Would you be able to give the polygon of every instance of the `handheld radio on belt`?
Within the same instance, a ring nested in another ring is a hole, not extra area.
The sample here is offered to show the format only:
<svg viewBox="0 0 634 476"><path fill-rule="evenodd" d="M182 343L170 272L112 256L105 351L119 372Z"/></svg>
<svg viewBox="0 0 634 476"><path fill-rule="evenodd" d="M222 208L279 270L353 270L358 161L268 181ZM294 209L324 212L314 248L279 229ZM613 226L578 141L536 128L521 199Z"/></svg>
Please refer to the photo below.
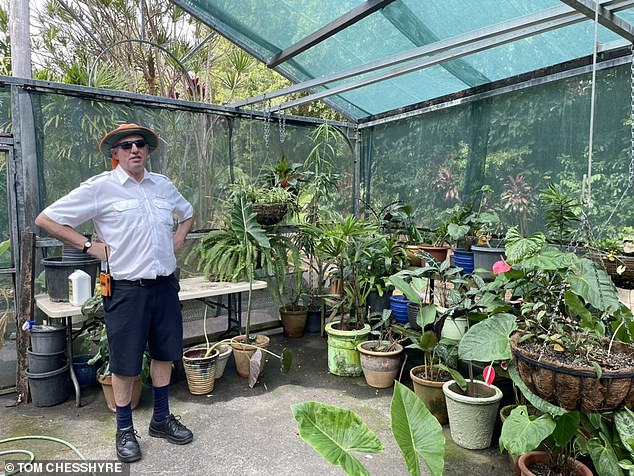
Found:
<svg viewBox="0 0 634 476"><path fill-rule="evenodd" d="M102 297L110 297L112 294L112 281L110 273L109 261L108 256L108 248L106 245L105 249L106 261L106 272L102 271L100 273L100 284Z"/></svg>

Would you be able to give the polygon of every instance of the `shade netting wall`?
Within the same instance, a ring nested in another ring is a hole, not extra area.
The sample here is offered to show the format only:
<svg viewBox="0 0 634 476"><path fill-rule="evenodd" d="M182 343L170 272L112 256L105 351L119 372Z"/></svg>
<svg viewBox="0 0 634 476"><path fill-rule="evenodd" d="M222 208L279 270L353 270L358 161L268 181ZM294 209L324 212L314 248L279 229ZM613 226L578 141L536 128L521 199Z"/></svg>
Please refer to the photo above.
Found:
<svg viewBox="0 0 634 476"><path fill-rule="evenodd" d="M433 229L442 217L441 211L457 204L473 203L477 209L480 204L478 191L485 184L493 189L483 206L498 211L505 227L519 225L525 233L543 228L543 206L538 193L552 182L574 197L581 198L583 178L587 172L591 98L591 76L587 74L557 81L368 128L363 130L365 157L362 191L376 209L395 199L413 204L418 223ZM591 226L600 227L610 214L627 184L630 159L631 117L630 65L623 65L597 72L593 153ZM621 226L634 224L634 190L630 191L609 224Z"/></svg>
<svg viewBox="0 0 634 476"><path fill-rule="evenodd" d="M231 193L231 185L239 176L255 182L259 177L271 172L283 156L291 163L303 163L313 146L309 136L316 126L284 122L281 128L278 120L265 121L247 117L240 118L211 112L199 112L148 105L147 106L42 92L31 92L31 96L36 127L37 151L40 173L40 209L69 191L88 178L110 168L110 159L98 151L98 145L105 132L114 128L119 123L130 122L144 125L158 132L162 140L159 149L152 154L148 164L149 170L169 176L195 209L195 228L217 227L221 224L222 212ZM341 147L336 168L347 180L343 180L338 199L340 209L351 209L352 172L352 150L348 147Z"/></svg>

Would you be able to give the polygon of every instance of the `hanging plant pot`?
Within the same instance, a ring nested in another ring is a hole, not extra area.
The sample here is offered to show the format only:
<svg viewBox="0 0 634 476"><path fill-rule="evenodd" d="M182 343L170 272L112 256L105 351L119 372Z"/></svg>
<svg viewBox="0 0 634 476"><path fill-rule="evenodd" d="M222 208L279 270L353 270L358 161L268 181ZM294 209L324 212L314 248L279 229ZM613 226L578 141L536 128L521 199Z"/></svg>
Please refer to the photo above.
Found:
<svg viewBox="0 0 634 476"><path fill-rule="evenodd" d="M603 254L593 253L591 258L604 269L610 276L615 285L624 289L634 289L634 256L620 255L612 257L611 258ZM624 268L623 272L619 274L617 271L620 266Z"/></svg>
<svg viewBox="0 0 634 476"><path fill-rule="evenodd" d="M548 402L559 406L569 411L579 410L585 413L612 411L626 405L631 408L634 406L634 368L628 368L617 371L603 370L600 379L592 367L573 366L560 362L543 359L539 361L539 356L520 347L519 340L522 334L518 332L511 337L510 342L514 361L522 380L532 392ZM634 354L634 350L628 345L615 341L612 345L612 351L627 354Z"/></svg>
<svg viewBox="0 0 634 476"><path fill-rule="evenodd" d="M256 215L256 221L260 224L266 226L273 225L279 223L286 214L288 208L286 203L254 203L252 206L253 211Z"/></svg>

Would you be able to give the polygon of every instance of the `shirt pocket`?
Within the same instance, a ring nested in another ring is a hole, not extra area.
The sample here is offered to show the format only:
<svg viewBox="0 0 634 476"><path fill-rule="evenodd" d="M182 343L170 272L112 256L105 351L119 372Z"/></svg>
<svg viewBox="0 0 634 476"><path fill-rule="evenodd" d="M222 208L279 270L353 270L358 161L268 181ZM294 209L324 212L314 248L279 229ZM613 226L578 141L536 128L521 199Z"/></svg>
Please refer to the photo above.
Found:
<svg viewBox="0 0 634 476"><path fill-rule="evenodd" d="M152 202L157 217L159 222L168 226L172 228L174 224L174 221L172 213L172 207L170 203L166 200L161 198L153 198Z"/></svg>
<svg viewBox="0 0 634 476"><path fill-rule="evenodd" d="M113 202L113 207L116 218L119 223L125 226L137 226L143 217L140 207L140 201L136 199L129 199L127 200L122 200Z"/></svg>

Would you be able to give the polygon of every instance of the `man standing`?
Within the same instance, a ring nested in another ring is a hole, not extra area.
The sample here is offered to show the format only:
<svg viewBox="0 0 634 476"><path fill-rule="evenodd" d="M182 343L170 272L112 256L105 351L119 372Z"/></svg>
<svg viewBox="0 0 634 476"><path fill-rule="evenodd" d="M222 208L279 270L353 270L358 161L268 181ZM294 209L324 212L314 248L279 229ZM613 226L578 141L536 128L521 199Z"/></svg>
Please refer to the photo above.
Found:
<svg viewBox="0 0 634 476"><path fill-rule="evenodd" d="M150 369L154 399L154 413L149 426L149 436L164 438L175 444L188 444L194 436L169 410L168 391L173 361L182 358L182 318L178 296L179 284L173 273L176 267L175 251L181 247L192 224L193 209L167 177L145 170L147 157L159 146L159 137L150 129L134 124L123 124L104 136L99 146L101 151L112 160L113 170L94 176L44 210L34 223L59 240L109 264L112 281L110 296L104 295L105 320L109 346L113 388L117 410L116 452L119 460L126 462L138 461L142 456L132 421L131 399L133 384L141 369L144 350L147 344L152 359ZM92 218L98 240L92 241L73 229ZM177 229L173 233L174 215L179 218Z"/></svg>

